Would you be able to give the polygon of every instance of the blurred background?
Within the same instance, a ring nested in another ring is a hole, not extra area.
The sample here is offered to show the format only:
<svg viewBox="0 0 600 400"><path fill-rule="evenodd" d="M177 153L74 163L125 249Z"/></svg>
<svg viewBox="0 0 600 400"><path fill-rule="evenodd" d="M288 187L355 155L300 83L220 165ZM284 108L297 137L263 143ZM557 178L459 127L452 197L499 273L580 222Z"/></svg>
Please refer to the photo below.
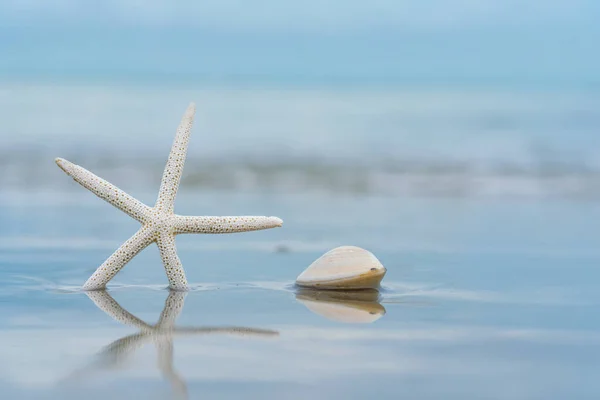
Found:
<svg viewBox="0 0 600 400"><path fill-rule="evenodd" d="M170 387L159 375L152 345L126 368L65 385L64 380L107 348L133 332L103 313L78 289L100 264L140 226L72 181L53 162L61 156L94 172L144 202L153 205L176 128L189 102L197 103L196 118L175 212L192 215L274 215L284 219L284 228L234 235L182 235L177 238L178 252L193 288L178 325L250 326L279 332L274 341L236 341L230 337L178 338L166 372L181 371L177 387L188 386L190 397L282 399L379 398L591 399L599 396L600 320L594 317L599 305L600 221L600 4L599 0L254 0L87 0L0 0L0 336L0 385L5 396L23 399L156 398ZM374 252L388 271L373 313L362 303L300 298L292 283L297 275L327 250L340 245L357 245ZM156 246L151 246L133 259L109 285L111 295L130 313L152 324L164 308L167 282ZM372 324L342 324L332 316L345 313L368 317ZM109 370L121 362L118 357L98 365Z"/></svg>
<svg viewBox="0 0 600 400"><path fill-rule="evenodd" d="M5 0L0 5L0 137L1 193L81 189L65 178L53 164L54 157L62 156L131 189L156 188L176 126L189 101L196 101L199 110L182 185L203 190L403 196L556 196L583 199L600 197L599 175L600 167L600 56L598 50L600 4L594 0L512 0L336 1L309 0L304 2L213 0L206 1L126 0L104 2Z"/></svg>

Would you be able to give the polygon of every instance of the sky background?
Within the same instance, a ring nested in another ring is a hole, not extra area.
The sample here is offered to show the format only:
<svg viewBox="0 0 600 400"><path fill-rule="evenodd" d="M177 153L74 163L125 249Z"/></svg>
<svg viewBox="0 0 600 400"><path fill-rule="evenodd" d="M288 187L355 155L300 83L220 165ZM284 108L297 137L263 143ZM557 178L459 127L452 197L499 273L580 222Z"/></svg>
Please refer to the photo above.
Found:
<svg viewBox="0 0 600 400"><path fill-rule="evenodd" d="M597 0L424 0L420 1L390 0L359 1L355 0L309 0L301 2L221 0L196 1L138 0L87 1L3 0L0 4L0 76L6 79L136 80L157 79L175 81L193 79L212 82L334 83L338 82L458 84L479 83L552 86L565 85L591 86L600 83L600 56L598 52L600 4Z"/></svg>

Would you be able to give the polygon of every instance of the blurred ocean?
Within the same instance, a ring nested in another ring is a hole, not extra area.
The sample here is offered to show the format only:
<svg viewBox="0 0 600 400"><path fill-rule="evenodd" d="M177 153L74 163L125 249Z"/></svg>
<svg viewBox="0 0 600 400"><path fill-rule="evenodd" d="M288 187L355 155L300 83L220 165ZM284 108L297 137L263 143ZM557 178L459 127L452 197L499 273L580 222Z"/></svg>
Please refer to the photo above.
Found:
<svg viewBox="0 0 600 400"><path fill-rule="evenodd" d="M189 188L250 192L303 193L312 192L355 195L412 196L556 197L588 200L600 197L600 91L590 89L490 88L465 86L425 87L331 85L318 87L303 85L276 87L212 86L187 87L172 85L31 84L5 83L0 86L0 159L2 192L77 190L52 163L57 155L84 166L118 185L125 182L128 189L157 187L176 124L189 101L195 101L199 108L182 185Z"/></svg>

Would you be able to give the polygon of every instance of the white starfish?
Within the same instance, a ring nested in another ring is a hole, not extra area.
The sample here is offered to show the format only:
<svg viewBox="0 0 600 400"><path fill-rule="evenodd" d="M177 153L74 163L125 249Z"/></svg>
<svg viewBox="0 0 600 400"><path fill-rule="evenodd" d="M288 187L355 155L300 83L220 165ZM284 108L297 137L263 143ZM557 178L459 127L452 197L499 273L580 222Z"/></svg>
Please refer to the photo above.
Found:
<svg viewBox="0 0 600 400"><path fill-rule="evenodd" d="M86 293L96 306L116 321L137 328L139 332L116 340L104 348L96 362L72 374L66 381L79 381L82 377L99 369L115 369L121 367L140 347L149 342L153 342L157 350L158 362L158 367L164 377L170 382L177 397L187 398L186 384L173 367L173 340L175 336L204 335L222 334L246 337L253 336L269 338L279 336L278 331L245 327L176 327L175 323L183 309L186 293L178 292L171 292L167 298L158 322L154 325L148 324L127 311L121 306L105 290Z"/></svg>
<svg viewBox="0 0 600 400"><path fill-rule="evenodd" d="M155 241L159 248L171 289L178 290L187 290L188 286L184 270L176 251L175 235L189 233L203 233L212 234L241 232L273 228L282 226L282 220L276 217L254 216L182 216L174 214L174 203L182 173L195 112L195 106L192 102L187 109L178 128L163 175L157 201L154 207L149 207L118 188L87 170L64 159L58 157L55 163L78 183L125 213L142 223L142 227L106 260L83 285L84 290L97 290L104 289L109 281L139 252Z"/></svg>

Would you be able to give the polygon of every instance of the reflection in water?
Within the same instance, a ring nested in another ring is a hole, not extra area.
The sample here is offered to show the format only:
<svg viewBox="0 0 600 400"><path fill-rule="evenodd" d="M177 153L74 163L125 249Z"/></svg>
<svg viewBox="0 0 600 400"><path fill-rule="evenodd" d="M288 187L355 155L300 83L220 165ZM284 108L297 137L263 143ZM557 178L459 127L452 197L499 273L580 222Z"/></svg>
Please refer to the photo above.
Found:
<svg viewBox="0 0 600 400"><path fill-rule="evenodd" d="M328 290L300 289L296 292L296 299L314 313L322 316L333 321L347 323L371 323L382 317L386 312L385 308L379 303L379 292L375 289L342 291L340 290Z"/></svg>
<svg viewBox="0 0 600 400"><path fill-rule="evenodd" d="M67 380L76 380L85 375L103 369L117 369L140 348L149 341L153 342L157 350L158 360L158 367L162 374L170 383L176 398L187 398L187 389L185 383L173 366L173 336L192 335L225 334L244 336L257 336L270 337L280 335L277 331L240 327L176 327L175 322L182 310L187 292L171 292L166 300L164 308L157 323L153 325L148 324L131 314L122 307L105 291L93 291L86 293L96 306L114 319L122 323L139 329L138 333L127 336L117 340L108 345L99 353L96 361L72 374Z"/></svg>

